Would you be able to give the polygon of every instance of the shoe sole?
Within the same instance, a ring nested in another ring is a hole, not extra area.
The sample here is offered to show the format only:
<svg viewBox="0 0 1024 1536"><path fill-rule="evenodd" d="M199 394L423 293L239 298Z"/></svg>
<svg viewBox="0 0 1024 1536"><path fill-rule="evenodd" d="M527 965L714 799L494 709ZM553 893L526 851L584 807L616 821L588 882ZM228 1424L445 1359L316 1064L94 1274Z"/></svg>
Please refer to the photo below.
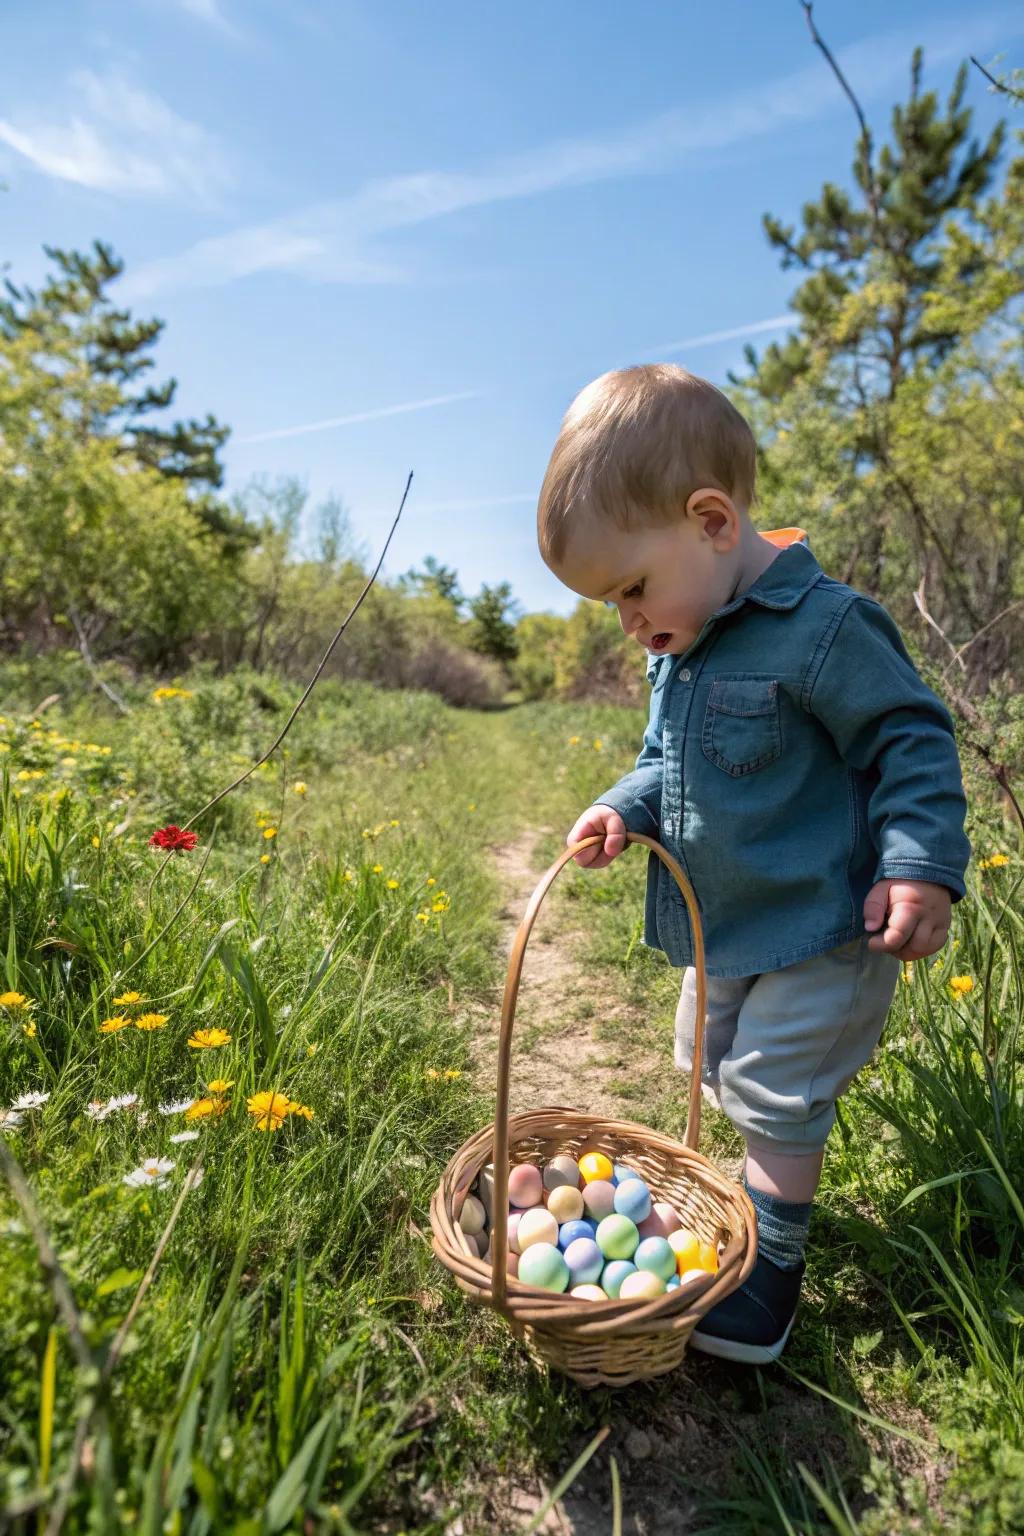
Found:
<svg viewBox="0 0 1024 1536"><path fill-rule="evenodd" d="M781 1337L771 1345L758 1345L701 1334L695 1330L689 1341L692 1348L712 1356L736 1363L755 1364L772 1364L779 1358L785 1347L795 1322L795 1313Z"/></svg>

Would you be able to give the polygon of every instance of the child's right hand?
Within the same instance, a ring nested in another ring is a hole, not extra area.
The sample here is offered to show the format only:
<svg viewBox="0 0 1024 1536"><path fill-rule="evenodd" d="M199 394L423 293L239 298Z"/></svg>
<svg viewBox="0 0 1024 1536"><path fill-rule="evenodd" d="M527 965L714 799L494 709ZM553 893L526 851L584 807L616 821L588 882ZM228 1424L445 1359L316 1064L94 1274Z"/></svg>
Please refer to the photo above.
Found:
<svg viewBox="0 0 1024 1536"><path fill-rule="evenodd" d="M609 806L598 804L591 807L580 816L566 837L567 847L592 835L602 834L605 839L603 846L596 844L575 855L575 862L582 867L601 868L606 866L623 851L626 845L626 827L620 815Z"/></svg>

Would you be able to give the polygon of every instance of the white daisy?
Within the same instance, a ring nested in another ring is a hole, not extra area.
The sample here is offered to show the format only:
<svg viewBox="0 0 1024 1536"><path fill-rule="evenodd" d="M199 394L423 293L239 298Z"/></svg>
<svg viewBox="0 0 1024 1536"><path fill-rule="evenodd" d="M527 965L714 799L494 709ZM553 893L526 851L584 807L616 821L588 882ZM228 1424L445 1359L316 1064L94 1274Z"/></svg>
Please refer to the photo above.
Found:
<svg viewBox="0 0 1024 1536"><path fill-rule="evenodd" d="M11 1109L15 1111L24 1111L40 1107L48 1101L50 1094L34 1091L22 1095L11 1104Z"/></svg>
<svg viewBox="0 0 1024 1536"><path fill-rule="evenodd" d="M167 1175L176 1166L173 1160L161 1158L150 1158L130 1173L124 1176L122 1182L128 1186L137 1188L146 1187L164 1188L167 1183Z"/></svg>
<svg viewBox="0 0 1024 1536"><path fill-rule="evenodd" d="M191 1097L181 1100L163 1103L158 1106L160 1115L168 1116L181 1113L190 1108L194 1101Z"/></svg>
<svg viewBox="0 0 1024 1536"><path fill-rule="evenodd" d="M200 1132L194 1130L186 1130L173 1135L169 1139L171 1143L177 1144L190 1142L199 1139Z"/></svg>

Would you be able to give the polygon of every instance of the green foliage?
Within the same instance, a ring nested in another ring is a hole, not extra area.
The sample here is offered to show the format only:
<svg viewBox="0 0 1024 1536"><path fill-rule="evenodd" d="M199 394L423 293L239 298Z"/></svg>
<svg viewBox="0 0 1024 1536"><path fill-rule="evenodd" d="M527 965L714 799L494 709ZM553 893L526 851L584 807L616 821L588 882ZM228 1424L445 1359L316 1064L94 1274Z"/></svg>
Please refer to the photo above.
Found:
<svg viewBox="0 0 1024 1536"><path fill-rule="evenodd" d="M469 601L472 620L470 630L470 643L473 649L500 662L509 662L515 659L518 647L514 619L515 604L509 582L502 582L493 587L483 584L478 595Z"/></svg>

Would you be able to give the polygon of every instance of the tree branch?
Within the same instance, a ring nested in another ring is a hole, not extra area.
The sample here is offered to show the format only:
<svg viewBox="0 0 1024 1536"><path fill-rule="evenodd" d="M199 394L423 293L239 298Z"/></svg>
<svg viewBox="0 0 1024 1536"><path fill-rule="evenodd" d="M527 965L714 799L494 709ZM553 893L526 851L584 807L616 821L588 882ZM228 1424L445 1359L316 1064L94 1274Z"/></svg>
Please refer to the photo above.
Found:
<svg viewBox="0 0 1024 1536"><path fill-rule="evenodd" d="M813 18L813 0L800 0L813 42L821 51L854 109L861 130L860 149L865 178L867 195L872 217L872 227L876 232L879 221L878 191L873 164L873 142L870 130L859 102L832 53L818 31Z"/></svg>

